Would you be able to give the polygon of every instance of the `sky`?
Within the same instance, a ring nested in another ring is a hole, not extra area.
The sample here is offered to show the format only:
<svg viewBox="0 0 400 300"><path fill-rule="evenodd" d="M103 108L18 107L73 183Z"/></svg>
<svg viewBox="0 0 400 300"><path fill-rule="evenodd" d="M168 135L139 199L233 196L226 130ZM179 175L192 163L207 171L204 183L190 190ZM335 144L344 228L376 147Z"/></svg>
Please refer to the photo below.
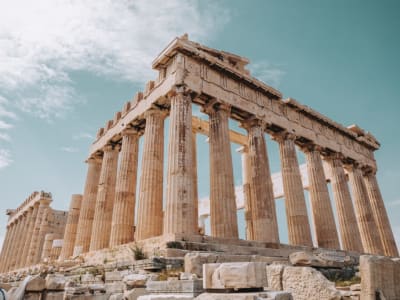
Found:
<svg viewBox="0 0 400 300"><path fill-rule="evenodd" d="M156 74L151 68L151 62L174 37L187 33L190 39L214 48L228 51L249 58L251 74L282 92L284 98L291 97L344 125L356 124L373 134L381 142L381 148L375 154L378 166L378 179L395 236L400 246L400 160L398 156L400 141L396 134L400 124L400 103L398 93L400 86L400 1L332 0L255 0L249 1L227 0L168 0L108 1L70 0L0 1L0 244L4 237L7 220L5 209L15 208L37 189L52 192L54 209L68 209L71 194L82 193L85 181L88 149L97 131L138 91L143 90L146 81L156 78ZM207 196L209 192L209 168L207 163L198 163L199 197ZM278 172L280 168L277 145L266 136L271 172ZM281 242L288 242L283 200L276 200ZM235 184L240 185L242 181L240 156L236 153L237 145L232 145ZM204 137L198 136L198 162L208 162L208 146ZM241 237L244 231L243 213L238 213ZM231 122L232 129L239 130L236 123ZM299 152L299 161L304 163L304 156Z"/></svg>

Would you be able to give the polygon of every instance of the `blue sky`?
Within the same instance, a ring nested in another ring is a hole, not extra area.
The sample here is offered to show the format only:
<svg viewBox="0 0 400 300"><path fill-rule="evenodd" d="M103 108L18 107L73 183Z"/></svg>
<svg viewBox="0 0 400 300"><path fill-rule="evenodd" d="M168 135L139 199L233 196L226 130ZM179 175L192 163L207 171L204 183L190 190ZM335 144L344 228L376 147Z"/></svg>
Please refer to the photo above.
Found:
<svg viewBox="0 0 400 300"><path fill-rule="evenodd" d="M322 0L185 1L176 0L164 1L82 1L50 0L28 1L17 0L0 3L0 211L18 206L33 190L45 190L53 193L55 209L68 209L70 194L82 193L86 172L85 161L89 146L98 128L103 126L137 91L142 90L146 81L156 77L151 68L151 61L174 37L187 32L192 40L250 58L252 74L281 91L285 97L292 97L345 125L356 124L373 133L383 145L376 155L379 170L378 177L394 232L400 243L400 161L398 157L400 142L396 133L399 125L400 51L400 5L398 1ZM204 163L199 166L200 196L208 195L208 165ZM279 158L275 142L268 140L271 169L274 173L279 170ZM277 204L280 226L281 241L287 241L283 203L280 199ZM233 151L235 180L237 184L241 183L240 157ZM200 160L207 161L207 145L202 137L198 137ZM0 213L0 240L4 236L6 220L5 214Z"/></svg>

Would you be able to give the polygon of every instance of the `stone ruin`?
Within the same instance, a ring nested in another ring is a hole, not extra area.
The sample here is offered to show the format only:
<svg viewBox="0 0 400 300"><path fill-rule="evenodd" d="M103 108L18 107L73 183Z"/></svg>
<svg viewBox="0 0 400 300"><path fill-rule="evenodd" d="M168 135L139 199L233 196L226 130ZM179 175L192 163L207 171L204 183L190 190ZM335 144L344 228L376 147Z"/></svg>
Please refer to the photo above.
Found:
<svg viewBox="0 0 400 300"><path fill-rule="evenodd" d="M173 40L154 61L152 66L159 74L157 80L148 82L143 92L139 92L99 130L89 152L87 176L83 195L73 194L68 215L50 209L51 193L35 192L17 209L7 211L9 218L7 232L0 259L0 286L6 290L11 299L211 299L400 299L400 264L399 255L376 177L377 166L373 153L381 146L372 134L355 125L345 127L293 99L283 99L280 92L253 77L246 68L248 59L227 52L215 50L191 41L185 35ZM203 158L197 153L196 134L207 135L209 144L210 196L205 199L198 199L197 163ZM279 241L275 200L284 196L289 240L288 246ZM269 134L279 145L281 174L271 174L264 134ZM243 186L235 189L232 162L231 143L239 144L242 158ZM168 116L170 121L165 200L163 196L164 180L164 121ZM245 212L246 239L239 239L237 212L242 207ZM209 118L205 120L192 116L192 105L197 105ZM231 130L228 125L231 118L247 131L247 135ZM303 189L309 190L312 213L310 225ZM338 223L337 228L327 184L332 188ZM144 136L141 166L138 170L139 139ZM307 164L299 165L296 151L303 151ZM211 235L206 235L204 221L209 216Z"/></svg>

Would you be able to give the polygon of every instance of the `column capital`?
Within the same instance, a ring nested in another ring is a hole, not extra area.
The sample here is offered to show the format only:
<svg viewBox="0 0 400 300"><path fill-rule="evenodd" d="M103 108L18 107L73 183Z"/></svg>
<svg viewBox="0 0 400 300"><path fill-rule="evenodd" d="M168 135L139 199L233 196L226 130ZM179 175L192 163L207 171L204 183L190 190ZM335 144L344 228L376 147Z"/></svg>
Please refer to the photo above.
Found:
<svg viewBox="0 0 400 300"><path fill-rule="evenodd" d="M316 152L320 152L322 154L324 148L314 143L310 142L299 146L301 150L305 153L316 151Z"/></svg>
<svg viewBox="0 0 400 300"><path fill-rule="evenodd" d="M342 153L338 152L325 152L327 153L322 153L322 156L324 160L329 161L338 160L343 162L345 157L344 156Z"/></svg>
<svg viewBox="0 0 400 300"><path fill-rule="evenodd" d="M209 102L202 106L201 111L202 112L208 114L208 115L217 111L223 111L229 114L230 116L232 106L229 104L227 104L218 99L214 98L209 101Z"/></svg>
<svg viewBox="0 0 400 300"><path fill-rule="evenodd" d="M297 135L293 133L289 132L285 130L278 132L269 134L271 135L271 139L277 142L281 142L286 140L290 140L294 141L297 139Z"/></svg>
<svg viewBox="0 0 400 300"><path fill-rule="evenodd" d="M139 136L140 135L140 131L135 128L131 127L130 127L123 129L121 132L121 136L131 136L135 135Z"/></svg>
<svg viewBox="0 0 400 300"><path fill-rule="evenodd" d="M249 151L249 147L245 145L243 146L242 146L237 149L236 148L236 152L243 154L247 154Z"/></svg>
<svg viewBox="0 0 400 300"><path fill-rule="evenodd" d="M265 121L254 117L251 118L240 122L240 126L248 131L250 129L256 127L260 127L264 132L267 125L267 121L266 123Z"/></svg>
<svg viewBox="0 0 400 300"><path fill-rule="evenodd" d="M102 155L99 155L95 154L86 159L85 163L96 163L100 164L102 161Z"/></svg>
<svg viewBox="0 0 400 300"><path fill-rule="evenodd" d="M104 153L105 152L118 151L120 150L120 146L119 144L110 143L106 144L103 148Z"/></svg>
<svg viewBox="0 0 400 300"><path fill-rule="evenodd" d="M168 110L159 108L160 107L152 106L151 108L146 111L145 110L144 117L146 118L150 116L155 115L160 117L164 119L168 114Z"/></svg>

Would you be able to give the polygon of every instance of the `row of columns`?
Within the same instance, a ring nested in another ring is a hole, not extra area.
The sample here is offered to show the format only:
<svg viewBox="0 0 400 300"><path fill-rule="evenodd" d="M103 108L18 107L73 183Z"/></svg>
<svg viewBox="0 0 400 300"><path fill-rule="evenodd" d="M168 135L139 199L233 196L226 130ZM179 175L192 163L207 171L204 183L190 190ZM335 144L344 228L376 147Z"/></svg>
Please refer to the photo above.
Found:
<svg viewBox="0 0 400 300"><path fill-rule="evenodd" d="M46 199L42 199L35 203L24 212L17 219L7 226L7 230L1 254L0 267L0 272L4 272L36 264L40 262L45 235L49 229L49 222L52 215L49 205L52 200Z"/></svg>
<svg viewBox="0 0 400 300"><path fill-rule="evenodd" d="M164 123L167 112L155 107L145 113L146 121L140 179L136 229L135 224L136 189L138 158L138 143L141 132L133 128L122 131L122 146L110 144L104 148L103 157L93 157L88 160L88 170L82 205L73 250L74 254L120 245L130 241L146 239L164 234L194 234L198 233L197 214L197 186L195 141L192 129L191 96L178 87L176 92L171 98L165 214L163 210ZM332 173L332 187L338 215L340 237L343 249L361 252L376 253L396 256L397 252L375 176L370 172L365 178L358 166L348 167L354 202L354 208L341 159L338 155L323 156L329 162ZM253 119L242 123L248 134L248 144L243 161L244 171L246 231L248 239L270 243L279 243L278 229L274 197L265 138L265 124L259 120ZM203 109L210 117L210 200L211 236L227 238L238 238L238 232L232 163L229 134L230 107L214 100ZM312 246L312 238L295 146L295 136L287 133L275 134L274 138L279 144L290 244ZM307 162L314 233L318 247L340 249L340 243L322 163L322 149L314 145L303 147Z"/></svg>

